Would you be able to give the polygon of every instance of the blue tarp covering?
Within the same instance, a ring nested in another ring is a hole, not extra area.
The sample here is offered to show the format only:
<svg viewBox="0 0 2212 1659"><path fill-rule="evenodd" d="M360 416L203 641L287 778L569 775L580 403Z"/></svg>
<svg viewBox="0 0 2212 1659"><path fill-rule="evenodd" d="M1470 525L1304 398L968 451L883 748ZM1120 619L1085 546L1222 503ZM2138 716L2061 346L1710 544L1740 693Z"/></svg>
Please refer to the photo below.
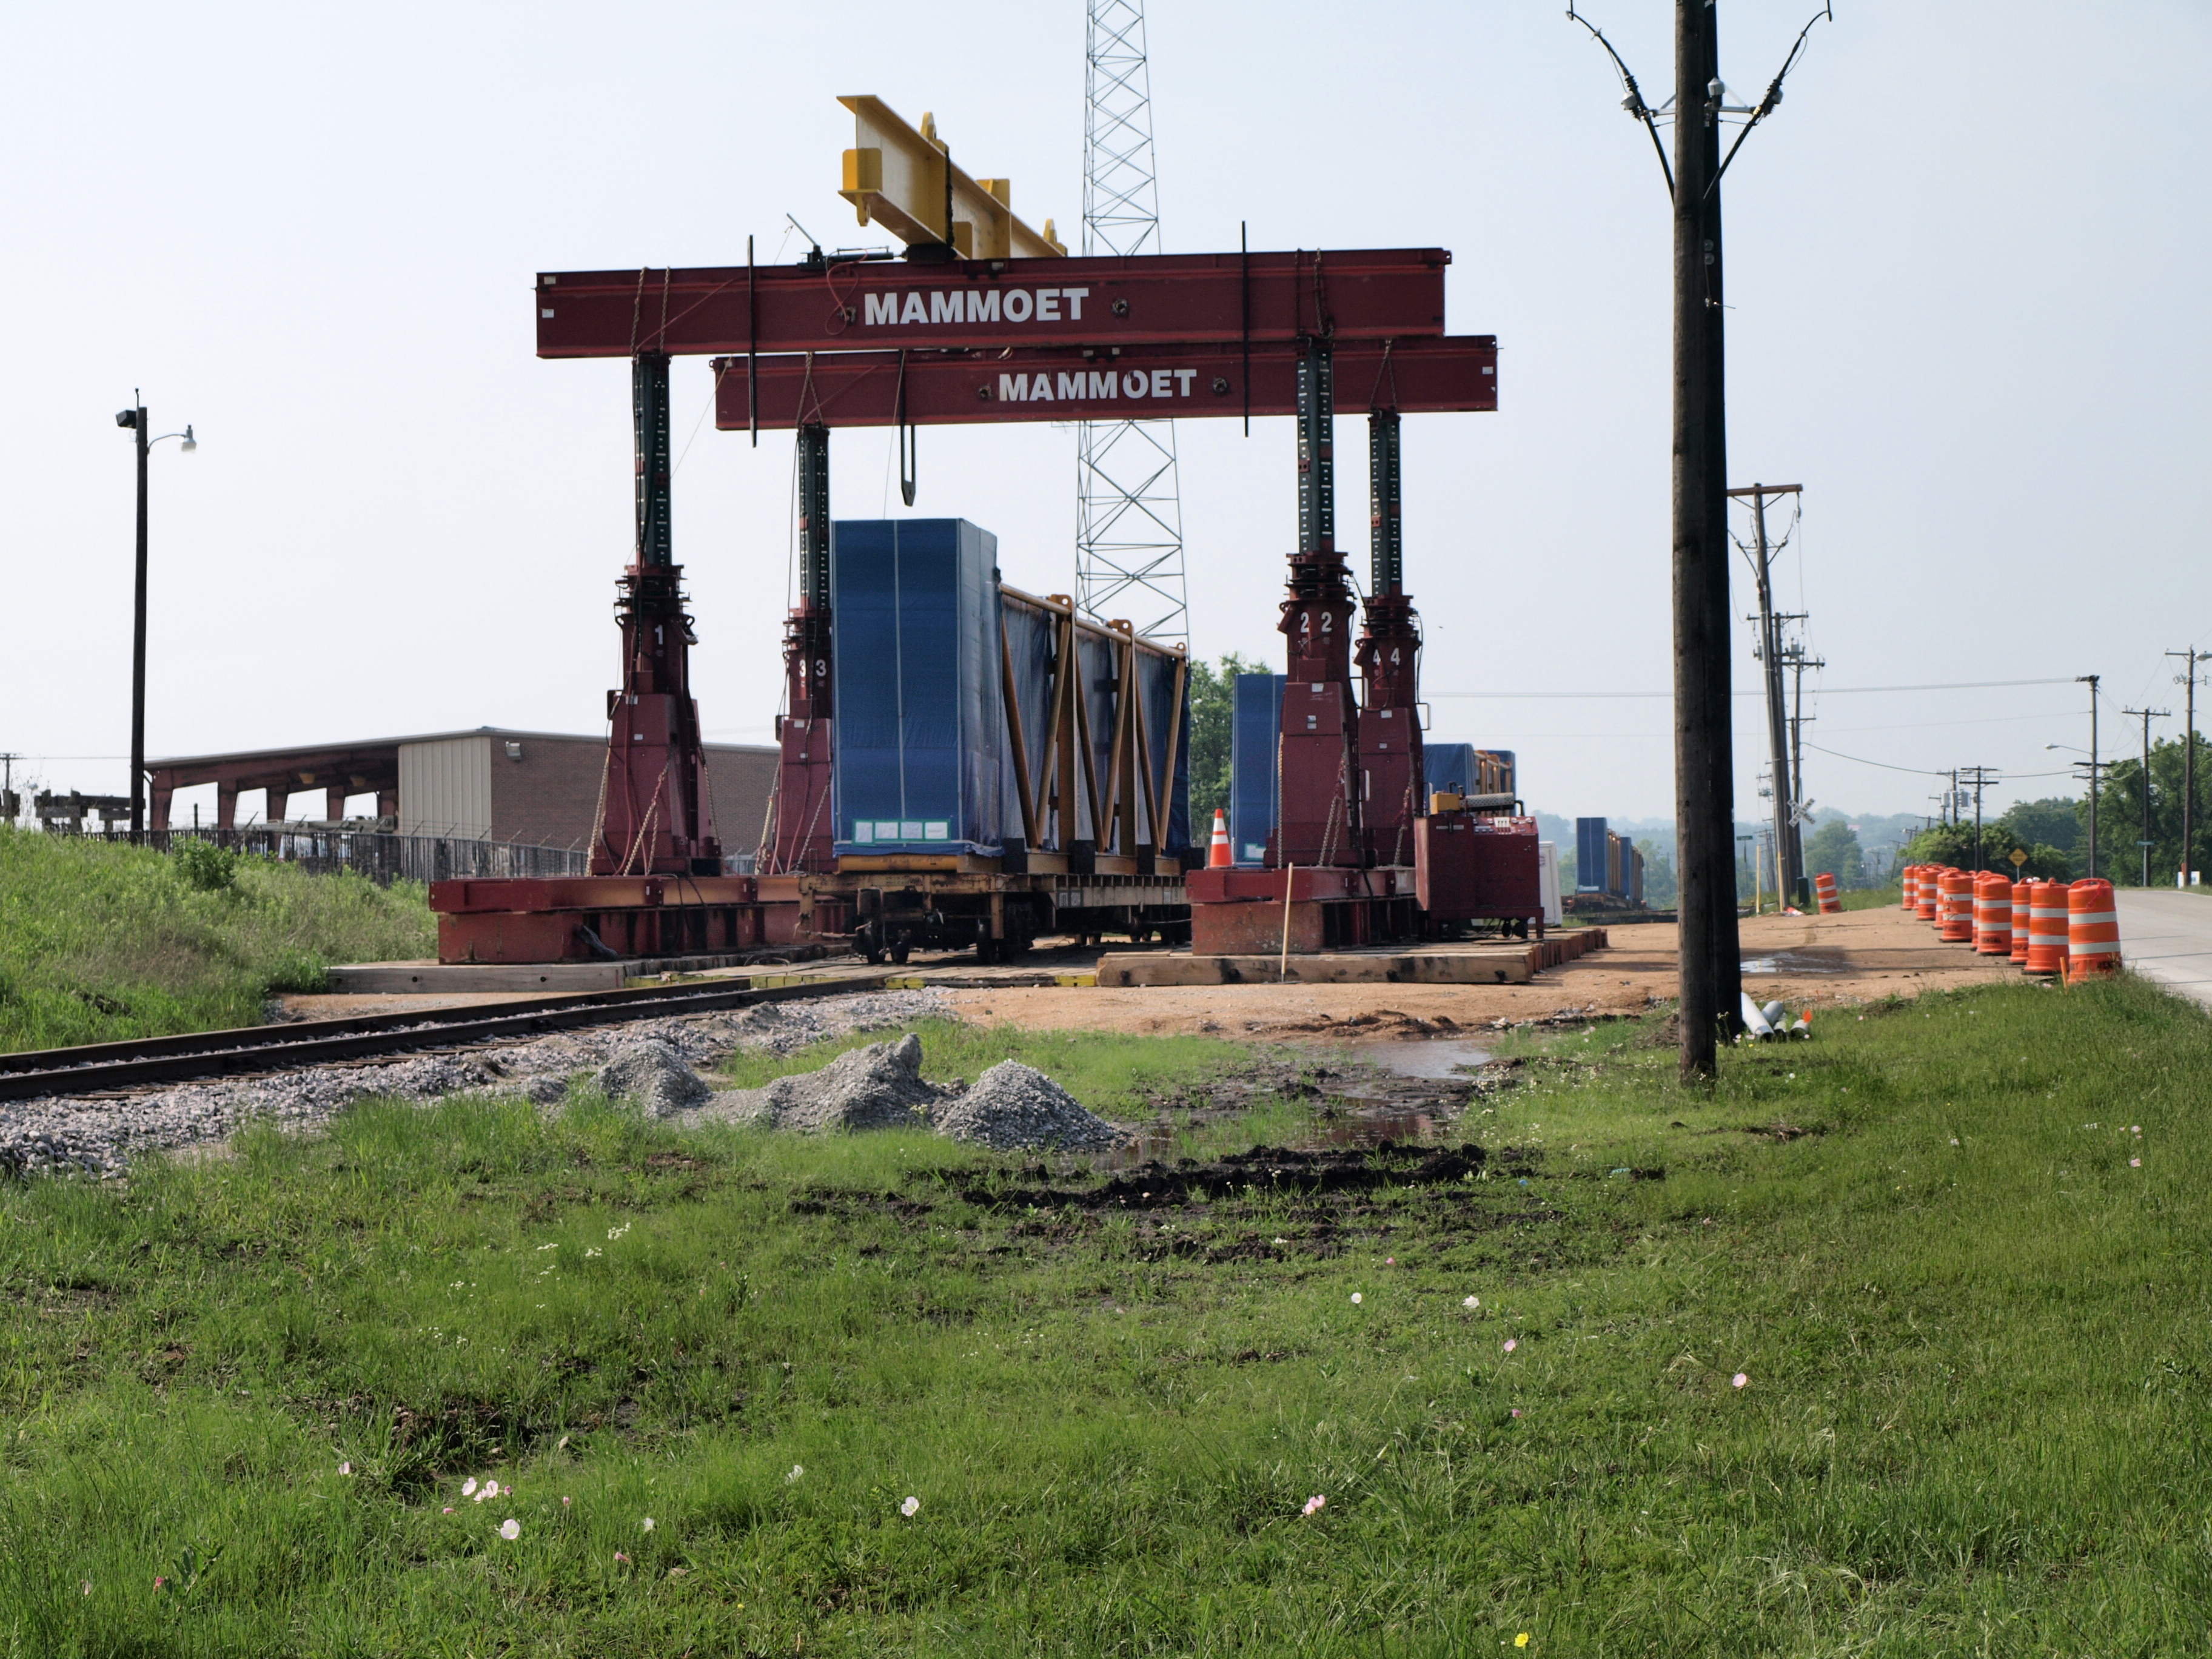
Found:
<svg viewBox="0 0 2212 1659"><path fill-rule="evenodd" d="M832 526L831 580L834 623L836 850L842 854L886 852L1000 852L1012 790L1006 781L995 537L963 520L910 520L839 521Z"/></svg>
<svg viewBox="0 0 2212 1659"><path fill-rule="evenodd" d="M1288 678L1280 675L1241 674L1233 677L1231 796L1228 812L1232 854L1237 865L1263 865L1267 841L1275 830L1279 789L1280 710Z"/></svg>

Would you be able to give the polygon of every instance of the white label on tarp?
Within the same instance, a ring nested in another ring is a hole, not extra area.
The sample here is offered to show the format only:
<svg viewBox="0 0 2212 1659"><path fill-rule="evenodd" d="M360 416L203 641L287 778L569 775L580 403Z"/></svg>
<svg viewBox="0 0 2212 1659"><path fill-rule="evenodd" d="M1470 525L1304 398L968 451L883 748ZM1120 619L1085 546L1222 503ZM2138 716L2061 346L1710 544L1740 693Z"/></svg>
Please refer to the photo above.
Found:
<svg viewBox="0 0 2212 1659"><path fill-rule="evenodd" d="M874 838L874 826L872 821L857 821L854 827L854 840L856 844L872 844Z"/></svg>
<svg viewBox="0 0 2212 1659"><path fill-rule="evenodd" d="M923 839L923 823L920 821L900 821L897 830L897 839L911 841Z"/></svg>
<svg viewBox="0 0 2212 1659"><path fill-rule="evenodd" d="M923 830L923 838L927 841L945 841L949 839L949 821L926 821Z"/></svg>

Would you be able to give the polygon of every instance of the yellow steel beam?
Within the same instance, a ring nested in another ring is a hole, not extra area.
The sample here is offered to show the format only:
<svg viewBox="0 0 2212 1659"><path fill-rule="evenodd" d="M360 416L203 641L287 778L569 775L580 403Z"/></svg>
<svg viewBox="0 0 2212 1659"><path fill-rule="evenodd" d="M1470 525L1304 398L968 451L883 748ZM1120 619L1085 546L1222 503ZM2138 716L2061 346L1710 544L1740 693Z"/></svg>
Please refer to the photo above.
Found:
<svg viewBox="0 0 2212 1659"><path fill-rule="evenodd" d="M965 258L1048 258L1066 254L1048 218L1040 234L1012 213L1010 180L974 179L953 164L928 112L917 131L873 95L855 95L839 100L856 118L856 145L843 153L843 183L839 193L854 204L860 224L880 223L908 244L951 244Z"/></svg>

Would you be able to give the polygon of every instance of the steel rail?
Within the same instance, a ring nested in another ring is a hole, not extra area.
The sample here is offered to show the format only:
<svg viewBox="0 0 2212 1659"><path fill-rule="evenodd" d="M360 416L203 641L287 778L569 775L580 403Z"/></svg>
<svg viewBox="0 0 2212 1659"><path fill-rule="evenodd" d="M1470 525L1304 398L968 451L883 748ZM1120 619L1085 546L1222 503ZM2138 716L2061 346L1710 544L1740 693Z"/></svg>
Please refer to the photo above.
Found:
<svg viewBox="0 0 2212 1659"><path fill-rule="evenodd" d="M0 1054L0 1100L15 1100L250 1073L266 1073L322 1062L523 1038L558 1030L739 1007L813 996L883 988L889 974L859 972L757 989L747 981L677 988L658 986L544 996L496 1006L476 1005L199 1033Z"/></svg>

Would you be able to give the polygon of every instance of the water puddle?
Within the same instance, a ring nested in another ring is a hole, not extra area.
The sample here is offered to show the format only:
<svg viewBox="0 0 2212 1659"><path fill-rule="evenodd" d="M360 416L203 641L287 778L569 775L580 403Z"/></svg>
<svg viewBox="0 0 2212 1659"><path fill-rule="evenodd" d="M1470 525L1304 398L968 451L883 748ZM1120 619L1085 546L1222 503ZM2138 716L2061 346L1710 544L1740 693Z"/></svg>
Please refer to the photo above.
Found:
<svg viewBox="0 0 2212 1659"><path fill-rule="evenodd" d="M1787 974L1798 975L1833 975L1849 971L1847 964L1831 958L1790 951L1781 951L1770 956L1745 959L1740 966L1743 975L1772 975Z"/></svg>
<svg viewBox="0 0 2212 1659"><path fill-rule="evenodd" d="M1487 1049L1471 1041L1439 1039L1419 1042L1402 1042L1358 1045L1346 1050L1352 1056L1401 1077L1429 1080L1458 1080L1460 1073L1487 1063L1492 1056Z"/></svg>

